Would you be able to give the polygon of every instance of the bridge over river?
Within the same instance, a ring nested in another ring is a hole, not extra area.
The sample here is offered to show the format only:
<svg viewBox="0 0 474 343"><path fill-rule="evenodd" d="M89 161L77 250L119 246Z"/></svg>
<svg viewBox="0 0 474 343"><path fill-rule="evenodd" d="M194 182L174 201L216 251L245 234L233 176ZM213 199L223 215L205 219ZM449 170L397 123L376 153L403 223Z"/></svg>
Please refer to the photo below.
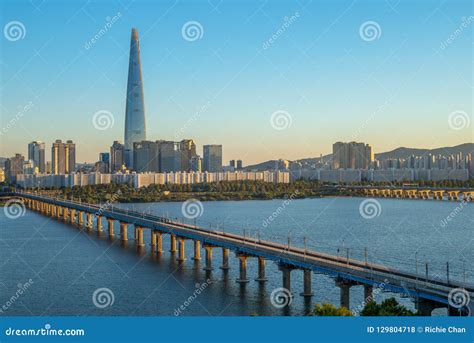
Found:
<svg viewBox="0 0 474 343"><path fill-rule="evenodd" d="M214 269L213 249L222 249L222 260L220 268L229 269L230 250L239 260L239 273L236 281L243 284L250 282L247 272L247 264L249 260L256 259L258 264L258 274L255 280L259 282L266 282L265 269L266 260L277 263L282 274L282 286L291 292L291 273L301 269L303 273L303 289L301 295L305 297L312 297L311 281L313 273L322 273L334 278L336 286L340 288L340 305L349 308L349 290L351 286L362 285L364 289L364 299L372 299L374 288L405 294L415 299L415 305L421 315L430 315L435 308L446 307L450 315L474 315L474 301L465 301L460 305L455 302L458 297L474 299L474 285L461 283L457 281L430 276L406 272L378 264L328 254L281 244L256 238L209 230L154 215L118 209L108 205L99 206L85 203L81 203L24 192L0 193L2 197L18 198L29 209L90 231L96 230L102 233L106 222L109 238L114 240L116 235L114 222L119 222L120 231L119 240L128 241L128 227L133 226L134 235L133 240L138 247L144 247L144 232L151 234L151 250L156 253L163 253L163 237L170 238L171 253L177 253L178 260L185 264L186 241L193 241L194 259L201 259L201 249L205 252L205 271Z"/></svg>

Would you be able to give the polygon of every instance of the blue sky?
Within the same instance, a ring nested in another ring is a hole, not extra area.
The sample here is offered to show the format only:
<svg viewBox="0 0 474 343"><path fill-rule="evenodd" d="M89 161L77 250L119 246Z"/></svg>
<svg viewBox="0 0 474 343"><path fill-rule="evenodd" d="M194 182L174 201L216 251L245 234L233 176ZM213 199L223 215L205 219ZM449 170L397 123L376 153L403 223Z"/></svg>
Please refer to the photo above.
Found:
<svg viewBox="0 0 474 343"><path fill-rule="evenodd" d="M5 31L1 39L1 117L0 156L9 156L16 152L26 153L26 144L33 139L47 142L47 160L52 141L56 139L73 139L77 144L77 161L97 161L99 151L108 151L113 140L123 140L128 54L131 27L137 27L140 35L148 140L195 138L200 153L202 144L223 143L224 160L243 159L245 164L276 158L297 159L331 152L333 142L355 140L370 143L378 153L402 146L430 148L473 141L472 99L473 21L469 19L474 13L470 1L225 1L98 1L2 0L0 14L2 29L12 21L20 21L25 29L23 39L8 40ZM114 125L102 131L93 126L94 113L104 110L113 114ZM202 37L194 41L183 39L182 28L188 21L197 21L202 27ZM291 119L291 124L277 131L271 121L272 113L284 110ZM456 111L464 112L470 124L454 130L449 122L449 115ZM377 23L378 38L371 40L359 32L362 25L368 21ZM105 26L109 19L121 14L104 35L86 50L85 45ZM32 104L14 124L9 123L26 104ZM272 36L276 37L272 43L264 46ZM452 34L455 39L443 45Z"/></svg>

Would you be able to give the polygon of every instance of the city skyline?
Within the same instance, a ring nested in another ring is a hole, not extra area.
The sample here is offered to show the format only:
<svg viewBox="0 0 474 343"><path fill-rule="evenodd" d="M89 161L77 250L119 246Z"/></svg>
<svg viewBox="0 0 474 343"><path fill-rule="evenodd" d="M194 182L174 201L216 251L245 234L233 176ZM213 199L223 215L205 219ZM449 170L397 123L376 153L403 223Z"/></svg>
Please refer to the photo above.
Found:
<svg viewBox="0 0 474 343"><path fill-rule="evenodd" d="M193 139L200 145L223 144L223 161L242 159L246 165L279 158L293 160L330 153L333 142L354 140L368 142L378 151L387 151L400 146L431 148L441 146L451 146L473 141L471 124L470 81L465 79L470 70L468 43L473 33L466 28L450 42L445 42L464 21L471 25L469 5L452 8L419 2L417 6L400 4L393 8L386 4L372 6L370 15L364 14L366 2L322 8L320 4L272 4L260 9L249 4L237 8L231 3L220 5L217 12L212 6L196 6L195 11L175 16L172 2L159 4L157 8L169 9L160 19L146 13L140 1L134 7L134 14L117 2L112 6L61 4L61 12L46 1L37 8L29 3L5 7L6 21L20 19L25 27L25 38L14 41L4 38L2 85L3 104L0 156L9 157L20 151L25 156L27 142L38 140L50 143L59 138L73 140L77 145L77 161L94 162L100 152L107 151L114 140L121 140L124 120L129 36L131 27L139 27L145 52L141 56L145 72L143 78L147 88L148 137L152 139ZM380 38L364 40L359 28L370 19L378 24ZM111 113L111 122L105 130L93 127L93 116L101 110ZM57 20L65 26L61 33L47 25L43 27L33 14L42 11L44 17ZM463 112L468 123L462 127L450 127L450 115ZM274 113L286 120L283 129L271 126ZM189 36L184 25L195 22L198 36ZM429 22L437 23L430 32L416 29ZM27 107L13 125L9 125L17 114L18 106ZM81 32L72 24L77 20L83 21L86 29ZM91 40L107 23L107 31L97 39ZM229 29L217 29L217 25L227 21ZM62 49L49 50L52 44L61 44ZM286 23L284 32L269 40ZM404 26L397 25L402 16L406 16ZM271 19L265 19L265 10L272 13ZM389 15L398 13L399 18L391 19ZM325 23L316 26L314 18ZM84 12L91 14L94 20L88 19ZM337 50L333 40L340 40Z"/></svg>

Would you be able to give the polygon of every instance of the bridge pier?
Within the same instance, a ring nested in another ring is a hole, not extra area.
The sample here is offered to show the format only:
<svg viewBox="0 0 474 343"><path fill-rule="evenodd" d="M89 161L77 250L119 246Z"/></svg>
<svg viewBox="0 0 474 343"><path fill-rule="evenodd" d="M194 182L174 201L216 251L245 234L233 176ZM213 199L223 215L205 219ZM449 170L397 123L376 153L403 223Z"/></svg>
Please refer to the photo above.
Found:
<svg viewBox="0 0 474 343"><path fill-rule="evenodd" d="M258 277L254 280L259 282L263 282L267 281L267 279L265 275L265 266L266 262L264 258L262 257L258 257Z"/></svg>
<svg viewBox="0 0 474 343"><path fill-rule="evenodd" d="M66 222L68 221L68 208L64 207L63 209L63 213L62 218L63 216L63 221Z"/></svg>
<svg viewBox="0 0 474 343"><path fill-rule="evenodd" d="M364 285L364 299L365 303L369 302L369 301L373 300L373 286L371 285Z"/></svg>
<svg viewBox="0 0 474 343"><path fill-rule="evenodd" d="M144 245L144 238L143 234L144 228L143 228L140 226L135 226L136 235L137 235L136 245L139 247L143 247Z"/></svg>
<svg viewBox="0 0 474 343"><path fill-rule="evenodd" d="M162 237L162 232L157 231L155 232L156 240L156 252L161 254L163 252Z"/></svg>
<svg viewBox="0 0 474 343"><path fill-rule="evenodd" d="M56 206L56 218L59 219L60 219L61 215L61 208L60 206Z"/></svg>
<svg viewBox="0 0 474 343"><path fill-rule="evenodd" d="M201 260L201 242L198 240L194 240L194 255L193 260Z"/></svg>
<svg viewBox="0 0 474 343"><path fill-rule="evenodd" d="M97 225L97 232L100 233L101 233L103 228L102 223L102 216L98 215L97 217L96 215Z"/></svg>
<svg viewBox="0 0 474 343"><path fill-rule="evenodd" d="M152 229L150 232L151 234L151 241L150 245L151 245L152 252L155 252L156 250L156 237L155 230Z"/></svg>
<svg viewBox="0 0 474 343"><path fill-rule="evenodd" d="M83 226L83 211L79 211L78 214L78 224L81 229Z"/></svg>
<svg viewBox="0 0 474 343"><path fill-rule="evenodd" d="M242 283L248 283L249 281L249 279L247 277L247 260L248 256L244 254L238 254L237 256L239 259L239 278L235 280L237 281L235 282Z"/></svg>
<svg viewBox="0 0 474 343"><path fill-rule="evenodd" d="M179 246L179 252L178 261L184 261L186 260L185 253L185 238L181 237L178 238Z"/></svg>
<svg viewBox="0 0 474 343"><path fill-rule="evenodd" d="M291 293L291 271L295 268L292 266L280 263L279 266L279 268L282 273L282 283L283 287Z"/></svg>
<svg viewBox="0 0 474 343"><path fill-rule="evenodd" d="M172 234L170 236L170 251L171 253L175 253L177 251L176 244L176 235Z"/></svg>
<svg viewBox="0 0 474 343"><path fill-rule="evenodd" d="M114 237L114 220L109 218L107 218L108 230L108 234L110 239L113 239Z"/></svg>
<svg viewBox="0 0 474 343"><path fill-rule="evenodd" d="M229 264L229 249L227 248L222 248L222 266L219 268L223 270L228 270L230 269Z"/></svg>
<svg viewBox="0 0 474 343"><path fill-rule="evenodd" d="M356 284L353 281L347 280L341 278L337 278L339 279L336 279L336 284L340 289L340 305L341 307L345 307L350 310L350 287L351 287Z"/></svg>
<svg viewBox="0 0 474 343"><path fill-rule="evenodd" d="M447 307L445 306L447 305L440 303L427 299L421 298L417 298L415 302L415 308L417 309L420 316L431 316L433 310L437 308ZM449 312L449 307L448 309L448 314Z"/></svg>
<svg viewBox="0 0 474 343"><path fill-rule="evenodd" d="M91 215L91 213L87 213L87 229L88 231L92 231L93 227L92 213Z"/></svg>
<svg viewBox="0 0 474 343"><path fill-rule="evenodd" d="M307 297L311 297L315 294L312 293L312 270L310 269L304 269L303 272L303 279L304 277L303 284L304 288L302 293L299 294L302 296Z"/></svg>
<svg viewBox="0 0 474 343"><path fill-rule="evenodd" d="M128 241L128 234L127 227L128 227L127 223L124 222L120 222L120 230L121 240L124 242Z"/></svg>
<svg viewBox="0 0 474 343"><path fill-rule="evenodd" d="M205 265L204 270L209 271L213 270L212 265L212 252L213 246L205 245L204 244L205 254Z"/></svg>
<svg viewBox="0 0 474 343"><path fill-rule="evenodd" d="M75 224L76 216L76 211L75 209L71 209L70 212L70 224L74 225Z"/></svg>

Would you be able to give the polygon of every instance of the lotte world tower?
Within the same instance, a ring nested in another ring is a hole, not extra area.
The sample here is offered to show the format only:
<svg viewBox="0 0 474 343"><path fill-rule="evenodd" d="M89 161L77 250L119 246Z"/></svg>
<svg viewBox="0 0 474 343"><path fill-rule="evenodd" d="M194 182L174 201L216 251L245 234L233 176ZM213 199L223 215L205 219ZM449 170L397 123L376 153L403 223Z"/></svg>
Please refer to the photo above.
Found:
<svg viewBox="0 0 474 343"><path fill-rule="evenodd" d="M129 168L133 168L133 143L146 140L146 126L143 84L141 66L139 37L137 29L132 28L131 38L129 64L126 103L125 128L125 165Z"/></svg>

